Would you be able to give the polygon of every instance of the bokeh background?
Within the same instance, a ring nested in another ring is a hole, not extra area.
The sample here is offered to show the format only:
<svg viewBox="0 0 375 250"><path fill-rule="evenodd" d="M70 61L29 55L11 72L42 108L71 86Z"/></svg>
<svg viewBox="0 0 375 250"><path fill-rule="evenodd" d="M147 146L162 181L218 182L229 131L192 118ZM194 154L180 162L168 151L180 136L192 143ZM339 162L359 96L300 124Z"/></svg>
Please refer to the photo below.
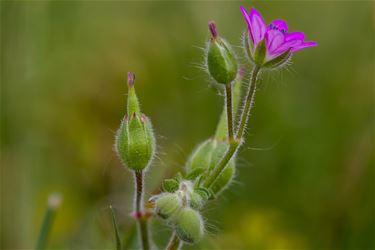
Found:
<svg viewBox="0 0 375 250"><path fill-rule="evenodd" d="M236 181L219 200L209 205L205 212L207 236L199 245L190 248L213 249L374 249L374 5L373 1L266 1L262 2L186 1L1 1L1 236L0 245L2 249L29 249L34 247L49 194L57 191L64 197L47 246L57 249L93 249L114 248L114 240L108 207L111 203L116 210L122 236L130 237L132 229L131 210L133 184L130 173L124 170L112 149L114 134L124 113L126 96L126 71L134 71L137 76L137 91L142 103L143 111L151 117L158 137L158 157L147 176L147 196L159 192L162 179L182 170L185 161L195 145L213 134L222 106L222 99L210 85L208 77L201 68L203 60L203 48L208 38L207 22L213 18L217 23L219 32L235 46L245 66L250 70L242 55L240 37L246 26L238 5L258 8L268 22L278 18L287 19L291 30L303 30L310 40L316 40L319 46L296 53L292 65L286 70L266 73L254 109L246 144L241 150ZM154 238L160 249L168 239L169 229L154 223Z"/></svg>

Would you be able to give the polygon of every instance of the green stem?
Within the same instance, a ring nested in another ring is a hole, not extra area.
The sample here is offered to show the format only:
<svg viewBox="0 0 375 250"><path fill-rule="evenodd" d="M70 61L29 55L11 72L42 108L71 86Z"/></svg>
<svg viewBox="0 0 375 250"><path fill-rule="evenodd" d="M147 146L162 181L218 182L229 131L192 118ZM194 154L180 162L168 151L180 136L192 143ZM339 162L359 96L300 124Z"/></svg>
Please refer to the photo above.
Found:
<svg viewBox="0 0 375 250"><path fill-rule="evenodd" d="M220 161L215 167L212 173L206 180L204 184L204 187L208 188L212 185L222 172L227 164L230 160L236 151L238 146L238 143L235 141L233 141L230 145L229 149L226 152L223 157Z"/></svg>
<svg viewBox="0 0 375 250"><path fill-rule="evenodd" d="M56 211L60 204L61 200L60 195L58 194L53 194L49 196L48 202L48 206L45 212L44 218L42 224L39 234L38 239L36 246L36 249L39 250L45 249L48 238L51 231L54 220L56 215Z"/></svg>
<svg viewBox="0 0 375 250"><path fill-rule="evenodd" d="M142 171L135 171L136 190L135 193L135 218L137 219L138 229L141 245L143 250L149 250L150 248L148 225L147 219L144 213L143 205L143 201L144 175Z"/></svg>
<svg viewBox="0 0 375 250"><path fill-rule="evenodd" d="M215 167L212 173L206 180L203 187L209 188L215 181L220 175L228 163L236 152L240 146L243 140L243 136L245 128L249 118L252 105L254 101L256 89L256 85L257 77L260 71L260 67L256 66L253 70L252 75L250 80L250 84L248 88L248 92L246 97L244 107L241 114L240 122L238 130L236 136L235 140L230 141L230 145L223 157Z"/></svg>
<svg viewBox="0 0 375 250"><path fill-rule="evenodd" d="M166 248L166 250L177 250L181 248L183 243L180 240L175 232L173 232L172 236L168 245Z"/></svg>
<svg viewBox="0 0 375 250"><path fill-rule="evenodd" d="M255 96L256 88L256 84L257 78L261 68L259 66L255 66L252 72L251 78L250 80L250 84L248 88L248 92L246 98L244 108L243 108L237 133L236 138L238 140L242 140L242 139L246 125L250 116L250 112L252 108Z"/></svg>
<svg viewBox="0 0 375 250"><path fill-rule="evenodd" d="M225 85L225 89L226 91L225 95L226 103L226 107L228 130L228 138L230 142L233 141L234 137L233 130L233 113L232 115L233 110L232 105L232 87L231 83Z"/></svg>

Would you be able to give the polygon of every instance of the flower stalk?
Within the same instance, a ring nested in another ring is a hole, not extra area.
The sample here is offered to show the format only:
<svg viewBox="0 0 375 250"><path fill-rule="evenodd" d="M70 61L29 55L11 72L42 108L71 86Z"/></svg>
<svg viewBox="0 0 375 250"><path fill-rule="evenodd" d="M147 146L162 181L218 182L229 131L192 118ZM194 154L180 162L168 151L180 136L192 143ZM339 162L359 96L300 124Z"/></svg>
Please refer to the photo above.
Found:
<svg viewBox="0 0 375 250"><path fill-rule="evenodd" d="M150 249L150 244L148 226L148 219L145 212L144 211L143 201L144 185L144 175L143 171L134 171L135 181L136 185L135 192L135 209L134 216L137 221L138 227L138 231L140 239L142 250L146 250Z"/></svg>
<svg viewBox="0 0 375 250"><path fill-rule="evenodd" d="M169 242L166 248L166 250L177 250L181 248L182 247L182 243L179 238L175 232L174 231Z"/></svg>
<svg viewBox="0 0 375 250"><path fill-rule="evenodd" d="M252 72L247 94L241 116L239 125L236 136L236 139L242 142L243 140L243 136L246 125L250 116L250 112L252 108L255 98L256 88L256 84L258 77L259 72L260 74L261 68L262 67L256 66L255 66Z"/></svg>
<svg viewBox="0 0 375 250"><path fill-rule="evenodd" d="M233 141L234 137L233 128L233 114L232 95L232 84L230 83L225 85L225 90L226 108L228 128L228 138L230 142Z"/></svg>
<svg viewBox="0 0 375 250"><path fill-rule="evenodd" d="M209 189L215 181L221 174L228 163L233 157L243 141L244 141L243 137L246 125L248 121L252 107L254 102L256 89L256 84L259 74L262 68L256 65L253 70L248 89L247 95L245 100L243 109L241 115L239 126L236 134L236 138L234 140L230 141L230 145L228 149L224 155L221 160L214 169L211 175L209 176L203 186ZM228 136L230 136L229 131L229 126L228 129ZM229 120L229 114L228 116L228 122Z"/></svg>

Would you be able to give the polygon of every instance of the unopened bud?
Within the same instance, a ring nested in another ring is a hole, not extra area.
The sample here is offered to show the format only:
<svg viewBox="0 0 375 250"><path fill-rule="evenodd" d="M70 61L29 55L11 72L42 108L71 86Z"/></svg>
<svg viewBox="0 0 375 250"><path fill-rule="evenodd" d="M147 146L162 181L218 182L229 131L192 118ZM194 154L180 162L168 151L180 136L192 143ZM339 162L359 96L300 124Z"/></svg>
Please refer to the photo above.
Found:
<svg viewBox="0 0 375 250"><path fill-rule="evenodd" d="M163 219L167 219L174 215L177 212L182 208L182 200L180 196L176 194L166 193L164 193L160 195L160 196L156 198L155 203L155 211L157 215Z"/></svg>
<svg viewBox="0 0 375 250"><path fill-rule="evenodd" d="M203 236L204 232L204 225L202 217L199 212L188 207L184 207L179 213L176 218L175 225L176 232L178 237L183 241L186 243L194 244L201 240Z"/></svg>
<svg viewBox="0 0 375 250"><path fill-rule="evenodd" d="M235 170L236 170L235 166L235 162L233 158L227 165L224 169L220 175L211 186L211 190L215 196L216 196L229 186L235 175Z"/></svg>
<svg viewBox="0 0 375 250"><path fill-rule="evenodd" d="M205 204L209 197L204 193L197 191L193 190L190 194L190 200L189 202L191 207L198 210L202 208Z"/></svg>
<svg viewBox="0 0 375 250"><path fill-rule="evenodd" d="M121 123L120 127L117 132L116 138L115 149L117 152L119 157L128 168L139 171L145 169L149 164L154 156L155 146L155 141L151 121L143 114L140 111L138 99L135 92L134 83L135 77L133 73L128 73L128 84L129 90L128 92L127 113Z"/></svg>
<svg viewBox="0 0 375 250"><path fill-rule="evenodd" d="M209 24L209 28L212 36L208 44L206 62L210 76L215 79L217 83L224 84L228 84L232 82L236 78L238 66L235 54L229 43L219 36L218 35L215 23L212 20Z"/></svg>
<svg viewBox="0 0 375 250"><path fill-rule="evenodd" d="M213 139L208 139L200 144L195 148L188 161L186 167L187 171L190 172L196 169L207 168L207 167L210 163L211 159L211 153L214 149L214 143Z"/></svg>

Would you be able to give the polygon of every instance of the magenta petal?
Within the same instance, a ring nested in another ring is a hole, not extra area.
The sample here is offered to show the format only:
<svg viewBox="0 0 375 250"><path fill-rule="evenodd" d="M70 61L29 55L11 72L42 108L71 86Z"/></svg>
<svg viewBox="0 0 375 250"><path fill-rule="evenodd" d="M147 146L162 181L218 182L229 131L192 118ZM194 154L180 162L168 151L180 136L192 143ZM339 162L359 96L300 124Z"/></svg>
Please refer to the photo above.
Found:
<svg viewBox="0 0 375 250"><path fill-rule="evenodd" d="M288 30L288 26L286 22L283 20L279 19L277 20L273 20L270 25L270 27L275 27L279 30L283 32L287 32Z"/></svg>
<svg viewBox="0 0 375 250"><path fill-rule="evenodd" d="M302 42L301 44L294 47L292 47L291 52L294 52L302 49L308 47L313 46L317 46L317 43L314 41L308 41L306 42Z"/></svg>
<svg viewBox="0 0 375 250"><path fill-rule="evenodd" d="M302 40L290 40L292 41L287 41L285 42L276 49L276 50L272 53L276 55L281 54L294 47L300 46L303 42Z"/></svg>
<svg viewBox="0 0 375 250"><path fill-rule="evenodd" d="M247 23L250 29L250 26L251 22L250 17L246 9L241 4L240 8L243 15L244 16Z"/></svg>
<svg viewBox="0 0 375 250"><path fill-rule="evenodd" d="M272 55L285 41L285 38L284 33L278 30L268 30L265 36L266 42L266 46L268 55Z"/></svg>
<svg viewBox="0 0 375 250"><path fill-rule="evenodd" d="M251 23L251 27L250 31L253 38L254 46L255 46L263 39L266 32L267 27L265 22L263 18L259 12L254 8L251 8L249 14Z"/></svg>
<svg viewBox="0 0 375 250"><path fill-rule="evenodd" d="M241 4L240 8L243 15L247 23L250 36L252 40L253 44L255 44L253 35L251 29L252 31L251 24L251 20L249 15L246 9Z"/></svg>
<svg viewBox="0 0 375 250"><path fill-rule="evenodd" d="M290 32L292 33L288 33L285 35L286 41L297 40L301 40L302 40L302 42L305 37L304 33L302 32Z"/></svg>

